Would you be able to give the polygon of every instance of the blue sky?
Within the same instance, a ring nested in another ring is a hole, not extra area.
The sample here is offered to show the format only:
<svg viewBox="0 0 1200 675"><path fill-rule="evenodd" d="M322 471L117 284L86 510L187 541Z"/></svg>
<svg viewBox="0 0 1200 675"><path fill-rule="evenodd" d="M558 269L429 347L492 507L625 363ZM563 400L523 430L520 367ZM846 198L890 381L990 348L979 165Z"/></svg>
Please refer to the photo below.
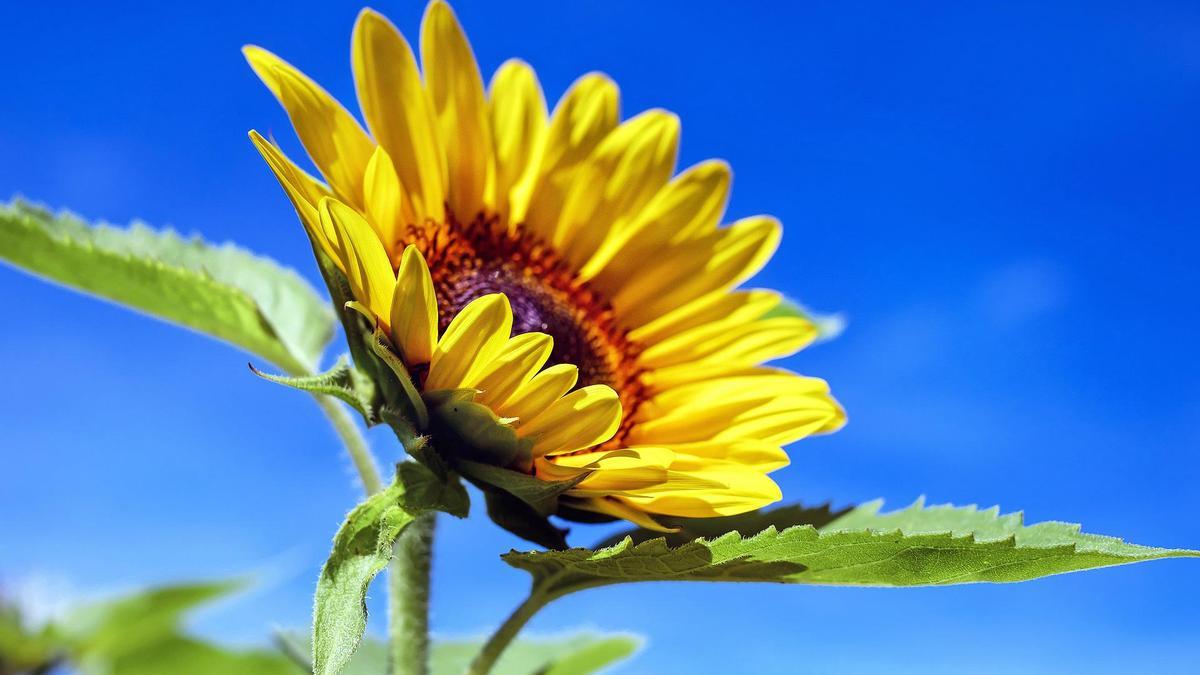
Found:
<svg viewBox="0 0 1200 675"><path fill-rule="evenodd" d="M1200 477L1197 224L1200 219L1200 8L1186 3L941 3L811 3L457 2L456 7L486 72L514 54L534 64L552 101L583 71L604 70L621 83L625 116L656 105L678 112L683 120L681 167L711 156L729 159L736 171L730 216L772 213L785 222L785 243L756 283L784 290L815 308L845 312L850 324L843 337L789 359L786 365L829 380L852 420L839 435L800 443L780 480L789 499L851 504L882 496L897 507L917 498L1025 509L1028 521L1059 519L1146 544L1200 548L1194 496ZM245 643L263 639L271 625L306 626L312 585L332 532L358 495L333 435L305 397L253 378L234 349L0 268L0 353L6 355L0 393L0 580L31 579L85 593L173 579L259 571L275 580L200 617L198 630ZM17 3L0 26L0 190L117 223L137 218L222 240L234 239L316 278L306 241L280 191L244 135L249 128L270 131L295 150L285 116L243 63L238 47L250 41L280 52L349 102L348 40L358 4L341 2L271 3ZM645 633L648 648L619 672L1194 673L1200 565L1168 561L1008 586L875 590L736 585L645 585L595 590L559 602L534 621L532 631L546 634L581 626ZM527 581L495 556L521 543L490 525L481 512L468 521L442 523L433 627L446 635L479 634L519 601ZM419 1L375 4L413 37L423 8ZM394 440L372 433L381 456L396 456ZM580 528L574 541L589 543L603 533Z"/></svg>

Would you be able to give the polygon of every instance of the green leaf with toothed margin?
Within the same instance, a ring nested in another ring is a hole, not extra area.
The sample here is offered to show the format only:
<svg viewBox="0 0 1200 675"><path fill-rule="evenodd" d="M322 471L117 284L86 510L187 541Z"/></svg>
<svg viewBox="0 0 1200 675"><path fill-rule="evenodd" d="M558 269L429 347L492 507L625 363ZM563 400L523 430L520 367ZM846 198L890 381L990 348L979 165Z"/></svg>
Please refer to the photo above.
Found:
<svg viewBox="0 0 1200 675"><path fill-rule="evenodd" d="M680 545L702 537L711 538L735 531L747 537L771 527L780 530L799 525L810 525L819 529L851 511L852 507L834 509L829 502L815 507L792 504L756 510L739 515L709 518L655 517L661 523L678 531L666 534L642 528L634 528L617 534L600 543L599 547L610 546L619 542L627 536L637 543L657 538L665 538L669 545Z"/></svg>
<svg viewBox="0 0 1200 675"><path fill-rule="evenodd" d="M156 230L138 222L125 229L104 224L92 226L65 212L56 214L20 201L0 206L0 259L36 275L224 340L294 373L313 371L333 334L334 315L327 303L295 272L231 244L213 246L197 238L186 239L169 230Z"/></svg>
<svg viewBox="0 0 1200 675"><path fill-rule="evenodd" d="M1081 533L1079 526L1052 521L1024 527L1021 513L1001 515L998 508L980 510L974 507L927 506L920 500L906 509L880 514L881 501L862 505L819 529L806 525L778 531L773 526L749 538L733 532L713 539L699 539L674 547L661 538L635 544L628 538L610 548L508 553L504 561L533 575L536 590L554 598L580 589L624 582L686 580L723 581L760 581L803 584L874 586L920 586L986 582L1015 582L1066 572L1173 557L1200 557L1199 551L1147 547L1124 543L1117 538Z"/></svg>
<svg viewBox="0 0 1200 675"><path fill-rule="evenodd" d="M413 461L397 464L396 476L392 484L367 498L349 513L335 536L331 552L321 571L315 596L312 649L313 672L318 675L332 675L342 671L356 651L366 626L366 595L371 582L392 558L392 546L401 533L417 516L430 511L444 511L460 517L466 517L469 501L468 495L459 481L453 477L441 478L423 465Z"/></svg>

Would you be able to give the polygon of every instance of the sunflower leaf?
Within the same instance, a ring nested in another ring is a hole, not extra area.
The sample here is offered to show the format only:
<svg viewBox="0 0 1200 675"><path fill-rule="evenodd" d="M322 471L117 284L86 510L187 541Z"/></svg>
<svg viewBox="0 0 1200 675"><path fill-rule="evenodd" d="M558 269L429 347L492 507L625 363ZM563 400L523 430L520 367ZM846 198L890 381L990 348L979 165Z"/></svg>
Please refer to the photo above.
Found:
<svg viewBox="0 0 1200 675"><path fill-rule="evenodd" d="M974 507L924 506L923 501L893 513L879 513L881 501L860 506L818 530L808 524L779 531L772 527L746 539L735 531L714 539L699 539L673 548L662 538L636 544L628 538L609 548L535 552L512 552L502 557L511 565L533 574L536 591L554 597L585 588L624 582L659 580L758 581L805 584L874 586L913 586L1022 581L1060 573L1172 557L1200 557L1200 551L1156 548L1127 544L1116 538L1081 533L1078 526L1054 521L1024 527L1021 513L1000 515L997 508L979 510Z"/></svg>
<svg viewBox="0 0 1200 675"><path fill-rule="evenodd" d="M737 532L744 536L750 536L771 527L782 530L799 525L810 525L819 529L851 511L851 506L834 510L829 502L815 507L807 507L800 504L791 504L753 511L739 515L710 518L657 517L659 522L669 527L677 528L677 532L667 534L642 528L635 528L616 534L600 543L598 547L607 547L617 543L629 536L635 544L655 538L664 538L670 546L679 546L701 537L708 538L717 537L729 532Z"/></svg>
<svg viewBox="0 0 1200 675"><path fill-rule="evenodd" d="M365 600L369 585L376 575L385 568L392 556L392 546L401 533L418 515L439 509L460 516L466 516L468 497L460 482L454 479L443 480L418 462L407 461L398 465L395 479L391 485L370 496L350 512L335 536L331 553L322 569L316 590L313 627L312 659L315 673L321 675L339 673L350 661L363 635L367 618Z"/></svg>
<svg viewBox="0 0 1200 675"><path fill-rule="evenodd" d="M266 380L291 388L314 394L321 394L338 398L349 405L360 414L368 425L378 422L378 416L373 406L375 388L372 382L356 369L343 357L329 370L318 375L300 376L275 375L263 372L250 363L250 368L253 373Z"/></svg>
<svg viewBox="0 0 1200 675"><path fill-rule="evenodd" d="M85 662L94 661L107 662L144 649L176 634L186 613L200 606L244 588L245 582L238 580L188 583L154 587L113 599L89 604L73 609L58 625L59 632L71 646L73 657Z"/></svg>
<svg viewBox="0 0 1200 675"><path fill-rule="evenodd" d="M233 650L193 638L176 635L147 646L94 669L83 668L84 675L91 675L92 671L99 675L162 675L168 673L172 675L211 675L217 673L252 673L256 675L303 675L304 671L300 669L284 655L270 650Z"/></svg>
<svg viewBox="0 0 1200 675"><path fill-rule="evenodd" d="M89 293L223 340L267 360L290 372L308 372L314 369L333 334L333 314L327 304L296 272L230 244L212 246L197 238L186 239L169 230L156 230L138 222L125 229L102 224L90 226L69 213L54 214L19 200L0 207L0 258L16 267L83 292Z"/></svg>

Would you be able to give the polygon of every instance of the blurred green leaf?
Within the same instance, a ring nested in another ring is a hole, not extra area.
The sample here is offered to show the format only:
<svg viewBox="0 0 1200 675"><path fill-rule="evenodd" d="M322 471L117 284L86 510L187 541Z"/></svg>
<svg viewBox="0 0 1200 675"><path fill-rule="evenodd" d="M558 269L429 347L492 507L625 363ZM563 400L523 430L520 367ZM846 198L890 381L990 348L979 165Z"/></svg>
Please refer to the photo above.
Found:
<svg viewBox="0 0 1200 675"><path fill-rule="evenodd" d="M269 650L232 650L188 637L172 636L119 657L96 675L301 675L305 673L285 656L277 652ZM91 675L85 669L85 675Z"/></svg>
<svg viewBox="0 0 1200 675"><path fill-rule="evenodd" d="M395 479L392 484L367 498L349 513L335 536L331 553L322 569L316 590L312 641L314 673L321 675L339 673L350 661L363 635L367 616L365 601L370 583L392 558L392 546L403 530L420 514L435 509L463 516L470 501L461 483L456 478L444 479L417 462L407 461L398 465Z"/></svg>
<svg viewBox="0 0 1200 675"><path fill-rule="evenodd" d="M492 672L496 675L587 675L631 656L641 647L642 639L628 634L604 634L587 631L555 638L517 640L511 644ZM464 640L435 640L431 648L431 675L461 675L482 645L482 641ZM340 675L381 675L387 672L388 652L386 645L378 639L367 636ZM309 639L298 631L283 631L276 636L287 653L304 654L309 650Z"/></svg>
<svg viewBox="0 0 1200 675"><path fill-rule="evenodd" d="M13 675L23 673L45 672L64 657L66 653L66 646L62 638L52 626L33 626L29 624L18 607L4 602L0 598L0 675Z"/></svg>
<svg viewBox="0 0 1200 675"><path fill-rule="evenodd" d="M179 631L183 616L190 610L241 589L245 584L240 581L221 581L160 586L110 600L89 604L73 610L58 626L71 646L73 658L84 661L96 660L107 662L144 648L174 635Z"/></svg>
<svg viewBox="0 0 1200 675"><path fill-rule="evenodd" d="M69 213L54 214L20 201L0 206L0 258L18 268L78 290L98 296L234 344L293 373L313 371L333 334L334 312L312 287L293 271L230 244L212 246L197 238L185 239L171 231L158 231L138 222L125 229L102 224L90 226Z"/></svg>
<svg viewBox="0 0 1200 675"><path fill-rule="evenodd" d="M642 646L641 638L627 634L600 634L589 631L555 638L534 638L517 640L510 644L491 671L492 675L587 675L631 656ZM465 671L483 643L474 641L441 641L433 646L431 675L456 675Z"/></svg>
<svg viewBox="0 0 1200 675"><path fill-rule="evenodd" d="M998 509L944 506L925 507L922 500L907 508L880 514L881 501L862 505L818 530L809 524L778 531L773 526L747 539L735 531L714 539L699 539L673 548L662 537L637 544L628 538L611 547L597 550L573 549L564 551L512 552L503 556L507 563L533 574L536 592L552 598L585 588L633 581L763 581L804 584L875 586L912 586L1021 581L1072 571L1174 557L1200 557L1199 551L1145 547L1129 544L1115 538L1081 533L1078 525L1050 522L1024 527L1021 513L1000 515Z"/></svg>

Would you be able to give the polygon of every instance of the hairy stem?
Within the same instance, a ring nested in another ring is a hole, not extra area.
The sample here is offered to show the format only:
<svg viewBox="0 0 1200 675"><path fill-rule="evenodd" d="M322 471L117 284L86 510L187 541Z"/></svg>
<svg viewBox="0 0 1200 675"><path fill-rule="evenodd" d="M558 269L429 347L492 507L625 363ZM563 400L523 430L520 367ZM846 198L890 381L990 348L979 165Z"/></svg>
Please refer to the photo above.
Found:
<svg viewBox="0 0 1200 675"><path fill-rule="evenodd" d="M382 489L383 484L373 456L365 439L343 405L333 398L322 395L313 395L316 401L342 441L356 469L367 494L372 494Z"/></svg>
<svg viewBox="0 0 1200 675"><path fill-rule="evenodd" d="M527 599L521 604L489 638L472 662L467 671L468 675L485 675L491 671L499 657L520 631L536 613L557 596L542 592L535 588Z"/></svg>
<svg viewBox="0 0 1200 675"><path fill-rule="evenodd" d="M429 629L428 625L432 547L436 518L436 513L426 513L413 521L402 533L394 546L395 556L389 568L389 634L391 673L395 675L427 675L429 660Z"/></svg>

